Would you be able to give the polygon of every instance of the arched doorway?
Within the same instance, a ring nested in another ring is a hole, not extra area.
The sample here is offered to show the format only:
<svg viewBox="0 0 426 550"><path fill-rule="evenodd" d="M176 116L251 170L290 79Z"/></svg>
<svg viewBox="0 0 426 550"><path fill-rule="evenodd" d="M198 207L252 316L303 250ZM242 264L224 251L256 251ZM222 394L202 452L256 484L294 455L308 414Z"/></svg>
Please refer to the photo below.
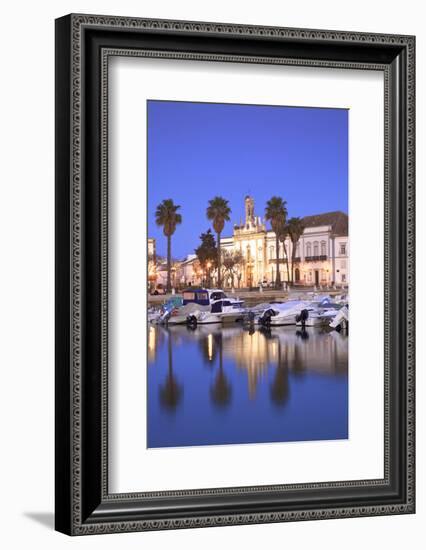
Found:
<svg viewBox="0 0 426 550"><path fill-rule="evenodd" d="M300 280L300 272L299 268L296 268L295 271L295 282L299 282Z"/></svg>

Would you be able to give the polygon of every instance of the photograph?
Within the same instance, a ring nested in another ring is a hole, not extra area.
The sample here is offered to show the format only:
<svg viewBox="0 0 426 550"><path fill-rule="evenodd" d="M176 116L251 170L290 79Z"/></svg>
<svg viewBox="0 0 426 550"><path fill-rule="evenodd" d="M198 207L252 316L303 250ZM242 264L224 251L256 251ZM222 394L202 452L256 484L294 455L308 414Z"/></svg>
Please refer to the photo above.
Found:
<svg viewBox="0 0 426 550"><path fill-rule="evenodd" d="M350 257L348 186L348 141L349 109L331 107L238 104L148 99L147 104L147 239L145 251L147 262L147 448L279 443L327 440L345 440L349 438L348 378Z"/></svg>
<svg viewBox="0 0 426 550"><path fill-rule="evenodd" d="M421 34L420 18L405 16L403 10L384 22L382 6L365 11L330 10L311 2L308 21L287 9L254 13L244 4L243 16L208 11L177 13L176 4L135 15L71 13L58 7L55 23L55 201L55 300L55 431L51 429L52 410L47 411L48 430L56 456L37 465L55 475L55 531L73 536L121 534L125 546L131 532L168 531L172 537L227 525L225 540L237 525L257 533L254 524L271 524L271 533L284 528L286 543L315 546L327 522L334 535L325 539L360 547L358 522L367 523L386 548L402 547L416 514L415 286L416 56L416 30ZM31 159L13 162L10 180L24 209L34 209L34 200L22 200L22 185L13 185L17 167L35 167ZM25 383L27 403L47 402L19 369L11 368ZM31 359L25 363L44 389L52 387ZM41 189L32 176L21 179L38 197ZM38 508L24 505L22 518L32 522ZM27 345L13 345L12 368L17 349L35 350L32 339ZM28 88L28 70L11 72ZM52 124L31 125L52 137ZM24 242L40 233L20 228ZM33 214L52 229L52 224L35 209ZM27 274L31 257L24 256L22 273ZM47 140L30 139L32 150ZM25 456L32 440L23 438ZM44 285L53 286L42 269ZM7 270L19 284L15 268ZM10 258L22 256L20 246ZM38 425L31 431L40 439ZM39 255L38 243L30 252Z"/></svg>

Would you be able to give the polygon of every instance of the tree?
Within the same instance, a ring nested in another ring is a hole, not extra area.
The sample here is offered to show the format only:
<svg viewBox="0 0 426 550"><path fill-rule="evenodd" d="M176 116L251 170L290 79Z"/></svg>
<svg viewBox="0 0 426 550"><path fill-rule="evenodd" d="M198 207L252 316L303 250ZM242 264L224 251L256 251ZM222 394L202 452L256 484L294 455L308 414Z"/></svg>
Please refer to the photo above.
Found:
<svg viewBox="0 0 426 550"><path fill-rule="evenodd" d="M163 227L163 233L167 239L167 276L166 291L170 293L171 289L171 238L175 231L177 225L182 223L182 216L177 212L180 208L180 205L175 205L172 199L164 199L157 207L155 215L157 225Z"/></svg>
<svg viewBox="0 0 426 550"><path fill-rule="evenodd" d="M231 286L234 287L234 276L238 276L239 268L244 264L244 258L242 253L238 250L232 251L224 250L222 254L222 263L224 270L225 274L227 273L231 278Z"/></svg>
<svg viewBox="0 0 426 550"><path fill-rule="evenodd" d="M218 287L221 288L221 254L220 235L223 230L225 222L230 220L231 209L230 208L227 200L219 196L217 196L210 200L206 212L207 218L212 221L214 230L217 234L217 259L218 281Z"/></svg>
<svg viewBox="0 0 426 550"><path fill-rule="evenodd" d="M213 234L209 228L206 233L202 233L200 236L201 244L195 249L195 253L200 263L202 269L207 272L207 285L211 287L210 279L210 275L211 269L215 267L217 258L217 251L216 242Z"/></svg>
<svg viewBox="0 0 426 550"><path fill-rule="evenodd" d="M292 283L294 280L294 262L296 255L296 251L298 242L303 233L305 228L303 222L299 217L293 217L288 220L287 227L288 233L290 237L292 244L291 267L291 277Z"/></svg>
<svg viewBox="0 0 426 550"><path fill-rule="evenodd" d="M283 244L284 258L285 258L287 273L287 278L290 283L290 277L289 260L287 252L286 243L286 239L288 235L288 225L284 224L281 230L279 239Z"/></svg>
<svg viewBox="0 0 426 550"><path fill-rule="evenodd" d="M281 284L279 264L279 238L282 232L286 222L287 211L286 206L287 203L280 197L274 196L266 203L265 216L266 220L270 221L273 232L274 231L276 238L276 277L275 286L278 288Z"/></svg>

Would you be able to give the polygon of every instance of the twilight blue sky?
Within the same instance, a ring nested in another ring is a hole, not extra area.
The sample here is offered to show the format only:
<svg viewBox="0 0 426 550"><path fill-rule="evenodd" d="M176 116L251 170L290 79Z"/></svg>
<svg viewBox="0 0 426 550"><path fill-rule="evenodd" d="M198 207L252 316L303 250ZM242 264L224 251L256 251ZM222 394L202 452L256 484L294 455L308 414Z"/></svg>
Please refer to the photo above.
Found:
<svg viewBox="0 0 426 550"><path fill-rule="evenodd" d="M148 105L148 236L157 238L157 254L166 255L166 241L161 229L155 223L155 207L164 199L171 198L180 205L183 222L177 229L172 239L172 256L178 259L193 253L199 242L199 235L211 226L205 214L209 199L219 194L228 200L232 210L231 221L226 223L223 236L231 236L234 224L244 218L244 198L248 193L255 198L255 215L264 216L265 204L271 196L278 195L286 199L289 218L337 210L348 212L348 110L332 109L160 101L149 100Z"/></svg>

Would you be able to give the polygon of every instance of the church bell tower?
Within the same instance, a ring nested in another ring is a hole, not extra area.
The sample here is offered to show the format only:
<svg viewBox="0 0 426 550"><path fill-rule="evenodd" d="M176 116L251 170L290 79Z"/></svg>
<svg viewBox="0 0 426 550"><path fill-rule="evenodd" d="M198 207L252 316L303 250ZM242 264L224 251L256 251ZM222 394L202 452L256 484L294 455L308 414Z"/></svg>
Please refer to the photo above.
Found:
<svg viewBox="0 0 426 550"><path fill-rule="evenodd" d="M245 198L245 223L246 227L252 226L255 224L254 205L254 199L251 197L247 195Z"/></svg>

